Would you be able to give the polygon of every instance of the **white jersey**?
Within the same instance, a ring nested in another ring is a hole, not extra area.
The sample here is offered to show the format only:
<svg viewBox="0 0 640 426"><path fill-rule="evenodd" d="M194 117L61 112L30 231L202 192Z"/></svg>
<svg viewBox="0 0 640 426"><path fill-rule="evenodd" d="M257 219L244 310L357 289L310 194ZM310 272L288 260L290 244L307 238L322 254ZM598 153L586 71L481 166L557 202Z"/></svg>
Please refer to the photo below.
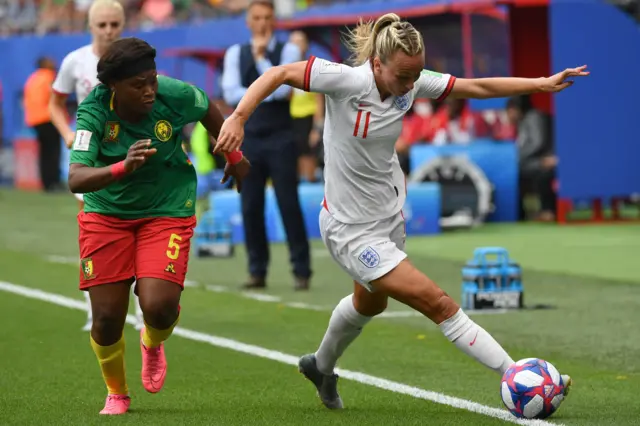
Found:
<svg viewBox="0 0 640 426"><path fill-rule="evenodd" d="M59 94L68 95L75 93L79 105L88 95L91 91L99 82L97 78L97 66L99 58L94 52L92 45L87 45L70 53L65 57L55 80L53 84L52 89Z"/></svg>
<svg viewBox="0 0 640 426"><path fill-rule="evenodd" d="M311 57L308 62L304 80L304 90L326 94L325 124L323 137L325 153L325 195L324 206L334 218L343 223L351 224L371 222L392 217L401 211L406 198L406 182L395 151L395 145L402 129L402 119L416 98L444 99L453 87L456 77L424 70L411 91L402 97L391 96L383 101L375 84L373 72L369 63L356 67L330 62L319 58Z"/></svg>

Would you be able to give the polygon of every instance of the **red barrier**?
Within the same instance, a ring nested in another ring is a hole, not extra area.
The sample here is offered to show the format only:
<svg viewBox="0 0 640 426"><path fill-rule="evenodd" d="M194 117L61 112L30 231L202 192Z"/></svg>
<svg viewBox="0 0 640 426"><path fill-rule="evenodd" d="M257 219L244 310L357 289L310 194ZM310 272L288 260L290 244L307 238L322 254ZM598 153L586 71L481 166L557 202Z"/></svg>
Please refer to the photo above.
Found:
<svg viewBox="0 0 640 426"><path fill-rule="evenodd" d="M25 190L38 191L42 189L39 170L39 145L35 139L27 138L19 138L14 141L13 147L14 153L14 162L15 166L14 173L14 186L18 189Z"/></svg>

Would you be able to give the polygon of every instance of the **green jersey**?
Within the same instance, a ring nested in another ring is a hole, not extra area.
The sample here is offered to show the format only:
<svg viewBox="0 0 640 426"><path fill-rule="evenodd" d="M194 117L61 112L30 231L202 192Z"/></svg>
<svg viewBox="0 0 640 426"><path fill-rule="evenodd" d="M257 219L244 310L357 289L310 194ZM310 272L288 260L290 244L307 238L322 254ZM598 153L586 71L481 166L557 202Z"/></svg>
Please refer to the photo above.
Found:
<svg viewBox="0 0 640 426"><path fill-rule="evenodd" d="M93 167L104 167L124 160L130 146L139 140L151 139L151 148L156 148L157 152L148 158L143 166L101 190L84 194L85 212L98 213L128 219L151 217L187 217L195 214L195 206L197 179L195 170L181 146L181 130L186 124L201 120L208 109L209 100L203 91L182 81L158 75L158 89L152 110L141 122L129 123L117 116L113 107L113 98L110 89L104 85L98 85L78 107L76 136L69 163L78 163Z"/></svg>

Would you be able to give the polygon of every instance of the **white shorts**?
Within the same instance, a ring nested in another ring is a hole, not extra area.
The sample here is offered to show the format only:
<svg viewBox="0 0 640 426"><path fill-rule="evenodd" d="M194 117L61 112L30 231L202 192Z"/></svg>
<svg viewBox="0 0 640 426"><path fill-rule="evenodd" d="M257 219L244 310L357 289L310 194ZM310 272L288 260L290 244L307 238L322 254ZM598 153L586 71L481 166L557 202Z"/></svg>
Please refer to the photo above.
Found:
<svg viewBox="0 0 640 426"><path fill-rule="evenodd" d="M353 279L365 287L368 291L373 292L371 282L383 276L392 270L408 256L404 253L406 237L405 224L402 212L386 219L360 224L345 224L335 219L324 207L320 213L319 218L320 230L323 241L334 259Z"/></svg>

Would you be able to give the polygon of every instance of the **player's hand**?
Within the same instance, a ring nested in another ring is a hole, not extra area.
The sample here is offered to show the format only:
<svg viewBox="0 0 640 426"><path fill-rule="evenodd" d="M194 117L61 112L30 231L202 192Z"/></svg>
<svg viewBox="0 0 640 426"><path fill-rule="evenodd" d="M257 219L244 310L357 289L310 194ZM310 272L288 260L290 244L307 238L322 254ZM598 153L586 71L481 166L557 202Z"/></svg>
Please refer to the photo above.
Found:
<svg viewBox="0 0 640 426"><path fill-rule="evenodd" d="M586 71L587 65L585 65L575 68L569 68L548 78L543 79L541 90L544 92L559 92L574 84L574 80L567 80L573 77L579 77L588 76L591 72Z"/></svg>
<svg viewBox="0 0 640 426"><path fill-rule="evenodd" d="M145 140L140 140L131 145L127 153L127 155L124 161L124 166L127 173L131 173L139 168L146 162L147 158L156 153L158 151L154 148L151 148L151 140L147 139Z"/></svg>
<svg viewBox="0 0 640 426"><path fill-rule="evenodd" d="M222 126L213 151L214 154L223 153L230 153L239 150L242 144L244 136L244 123L242 119L232 114L230 117L225 120Z"/></svg>
<svg viewBox="0 0 640 426"><path fill-rule="evenodd" d="M64 141L68 149L71 149L74 143L75 139L75 132L71 131L64 136Z"/></svg>
<svg viewBox="0 0 640 426"><path fill-rule="evenodd" d="M242 182L245 176L249 173L250 169L250 162L244 156L239 163L232 165L227 163L224 170L224 175L220 182L223 184L227 182L231 176L236 181L237 192L240 193L242 188Z"/></svg>

